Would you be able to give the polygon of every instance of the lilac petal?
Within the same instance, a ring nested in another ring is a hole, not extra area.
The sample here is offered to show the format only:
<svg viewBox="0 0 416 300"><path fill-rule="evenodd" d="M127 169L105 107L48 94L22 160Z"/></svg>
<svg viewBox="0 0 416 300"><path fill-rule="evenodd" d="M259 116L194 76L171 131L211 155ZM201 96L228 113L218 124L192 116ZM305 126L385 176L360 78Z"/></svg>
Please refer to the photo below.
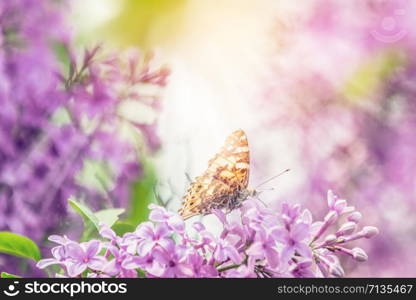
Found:
<svg viewBox="0 0 416 300"><path fill-rule="evenodd" d="M259 259L255 256L249 256L247 262L247 267L251 270L253 270L256 264L256 260Z"/></svg>
<svg viewBox="0 0 416 300"><path fill-rule="evenodd" d="M120 252L119 248L118 248L114 246L110 246L106 249L108 249L113 256L113 257L117 259L120 258L121 255Z"/></svg>
<svg viewBox="0 0 416 300"><path fill-rule="evenodd" d="M86 270L87 266L85 263L78 262L76 263L72 263L67 266L68 273L69 277L75 277L79 275Z"/></svg>
<svg viewBox="0 0 416 300"><path fill-rule="evenodd" d="M74 242L67 244L66 247L67 251L69 256L74 259L79 261L83 261L85 257L85 255L84 251L80 245Z"/></svg>
<svg viewBox="0 0 416 300"><path fill-rule="evenodd" d="M261 227L256 230L256 236L257 240L262 241L266 241L267 237L267 235L265 229L262 227Z"/></svg>
<svg viewBox="0 0 416 300"><path fill-rule="evenodd" d="M126 241L133 240L137 240L138 238L137 234L135 233L127 232L129 233L125 233L123 236L122 240L123 242Z"/></svg>
<svg viewBox="0 0 416 300"><path fill-rule="evenodd" d="M138 238L136 234L134 233L124 234L122 241L119 243L121 244L120 246L127 252L131 254L135 254L137 249L137 246L139 242L143 241L142 239Z"/></svg>
<svg viewBox="0 0 416 300"><path fill-rule="evenodd" d="M139 243L137 247L137 251L140 256L146 256L153 248L156 244L156 242L152 241L143 241Z"/></svg>
<svg viewBox="0 0 416 300"><path fill-rule="evenodd" d="M156 210L160 209L158 210L162 210L165 209L161 206L157 205L153 203L152 203L148 205L149 210Z"/></svg>
<svg viewBox="0 0 416 300"><path fill-rule="evenodd" d="M40 268L41 269L45 268L51 265L57 264L61 263L55 259L50 258L48 259L43 259L37 262L36 267Z"/></svg>
<svg viewBox="0 0 416 300"><path fill-rule="evenodd" d="M294 225L291 231L291 234L290 234L293 240L297 241L301 241L309 237L310 232L309 227L307 224L303 223L299 223Z"/></svg>
<svg viewBox="0 0 416 300"><path fill-rule="evenodd" d="M334 204L333 207L340 215L344 209L347 205L347 204L346 200L340 199L341 200L337 200Z"/></svg>
<svg viewBox="0 0 416 300"><path fill-rule="evenodd" d="M109 227L105 225L103 226L102 226L99 233L102 237L110 240L114 240L116 239L116 235L114 231Z"/></svg>
<svg viewBox="0 0 416 300"><path fill-rule="evenodd" d="M156 222L164 222L169 218L166 213L166 210L156 206L152 206L151 211L149 215L149 220ZM150 209L150 204L149 207Z"/></svg>
<svg viewBox="0 0 416 300"><path fill-rule="evenodd" d="M154 263L149 267L145 269L149 274L154 276L157 277L164 277L166 272L166 268L162 266L162 265L158 263Z"/></svg>
<svg viewBox="0 0 416 300"><path fill-rule="evenodd" d="M69 241L67 238L57 235L52 235L48 237L48 240L54 242L58 244L64 245L65 244Z"/></svg>
<svg viewBox="0 0 416 300"><path fill-rule="evenodd" d="M90 258L91 257L95 256L101 249L101 245L100 241L96 240L90 240L86 245L86 257Z"/></svg>
<svg viewBox="0 0 416 300"><path fill-rule="evenodd" d="M205 226L202 223L202 222L197 221L193 223L192 226L196 231L200 232L204 230L205 230Z"/></svg>
<svg viewBox="0 0 416 300"><path fill-rule="evenodd" d="M88 267L94 270L101 270L103 267L107 262L107 261L104 257L96 256L92 258L88 261Z"/></svg>
<svg viewBox="0 0 416 300"><path fill-rule="evenodd" d="M156 249L153 254L154 260L161 264L162 265L168 265L171 259L169 255L169 254L162 250L158 249Z"/></svg>
<svg viewBox="0 0 416 300"><path fill-rule="evenodd" d="M173 246L174 242L170 239L165 238L160 240L157 243L159 246L168 251L173 248Z"/></svg>
<svg viewBox="0 0 416 300"><path fill-rule="evenodd" d="M232 246L230 246L226 248L227 256L236 264L240 264L243 259L239 252Z"/></svg>
<svg viewBox="0 0 416 300"><path fill-rule="evenodd" d="M300 255L307 258L311 258L312 256L312 252L310 247L305 243L297 243L295 247L296 247L297 253L298 251Z"/></svg>
<svg viewBox="0 0 416 300"><path fill-rule="evenodd" d="M156 237L161 238L162 238L170 234L169 228L164 224L159 224L156 226L155 235Z"/></svg>
<svg viewBox="0 0 416 300"><path fill-rule="evenodd" d="M177 215L174 215L168 219L168 225L175 230L179 232L183 232L185 228L185 224L182 218L181 217Z"/></svg>
<svg viewBox="0 0 416 300"><path fill-rule="evenodd" d="M285 244L288 242L289 238L289 234L286 229L284 229L280 228L282 229L275 229L269 234L277 241Z"/></svg>
<svg viewBox="0 0 416 300"><path fill-rule="evenodd" d="M122 263L122 267L126 269L131 269L142 268L145 264L147 260L147 258L143 257L133 256L125 259Z"/></svg>
<svg viewBox="0 0 416 300"><path fill-rule="evenodd" d="M187 264L179 263L181 264L177 264L176 268L178 269L179 273L188 277L193 277L194 273L194 272L191 266Z"/></svg>
<svg viewBox="0 0 416 300"><path fill-rule="evenodd" d="M52 256L53 255L57 260L61 260L67 258L68 256L65 246L58 246L51 249Z"/></svg>
<svg viewBox="0 0 416 300"><path fill-rule="evenodd" d="M318 232L322 226L323 224L323 222L322 221L318 221L313 223L312 224L310 228L311 234L311 236L315 236Z"/></svg>
<svg viewBox="0 0 416 300"><path fill-rule="evenodd" d="M152 239L154 236L154 227L153 223L149 222L143 222L145 223L141 223L137 228L135 233L139 238L148 239Z"/></svg>
<svg viewBox="0 0 416 300"><path fill-rule="evenodd" d="M216 209L211 212L219 219L221 223L225 226L227 225L227 221L225 213L218 209Z"/></svg>
<svg viewBox="0 0 416 300"><path fill-rule="evenodd" d="M265 251L265 256L270 267L275 268L279 265L279 254L275 249L269 248Z"/></svg>
<svg viewBox="0 0 416 300"><path fill-rule="evenodd" d="M295 248L292 246L288 246L284 248L281 254L281 258L282 262L286 263L291 259L295 252Z"/></svg>
<svg viewBox="0 0 416 300"><path fill-rule="evenodd" d="M307 209L305 209L302 214L301 216L301 220L305 223L310 225L311 224L313 220L311 212Z"/></svg>
<svg viewBox="0 0 416 300"><path fill-rule="evenodd" d="M226 260L227 258L227 256L225 250L221 245L217 245L217 246L213 254L214 257L217 261L222 262Z"/></svg>
<svg viewBox="0 0 416 300"><path fill-rule="evenodd" d="M246 253L251 256L262 256L264 251L263 244L262 242L255 242L247 249Z"/></svg>
<svg viewBox="0 0 416 300"><path fill-rule="evenodd" d="M112 260L106 264L101 268L101 271L111 276L115 276L119 274L120 272L120 268L119 268L117 263L115 259Z"/></svg>

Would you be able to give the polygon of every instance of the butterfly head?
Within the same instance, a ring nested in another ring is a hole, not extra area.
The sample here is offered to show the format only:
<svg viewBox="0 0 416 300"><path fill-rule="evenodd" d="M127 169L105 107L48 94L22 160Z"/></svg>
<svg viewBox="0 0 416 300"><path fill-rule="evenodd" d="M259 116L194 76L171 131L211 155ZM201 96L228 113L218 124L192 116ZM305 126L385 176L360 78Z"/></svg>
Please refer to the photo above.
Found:
<svg viewBox="0 0 416 300"><path fill-rule="evenodd" d="M257 197L260 193L261 192L255 189L245 189L241 191L240 192L240 198L244 200L248 198L249 197L253 197L253 198Z"/></svg>

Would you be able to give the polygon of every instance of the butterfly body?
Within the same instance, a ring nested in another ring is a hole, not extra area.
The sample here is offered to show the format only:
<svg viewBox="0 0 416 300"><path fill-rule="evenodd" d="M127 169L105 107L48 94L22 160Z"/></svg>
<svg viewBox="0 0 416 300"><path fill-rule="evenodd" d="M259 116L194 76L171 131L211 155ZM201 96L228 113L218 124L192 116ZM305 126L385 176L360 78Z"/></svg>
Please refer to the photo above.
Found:
<svg viewBox="0 0 416 300"><path fill-rule="evenodd" d="M243 130L237 130L228 137L224 145L214 158L209 161L207 170L193 181L184 197L183 207L179 210L179 214L185 219L200 214L204 215L210 213L216 209L225 209L230 211L240 206L242 202L250 196L255 196L258 192L247 188L249 176L249 149L246 135Z"/></svg>

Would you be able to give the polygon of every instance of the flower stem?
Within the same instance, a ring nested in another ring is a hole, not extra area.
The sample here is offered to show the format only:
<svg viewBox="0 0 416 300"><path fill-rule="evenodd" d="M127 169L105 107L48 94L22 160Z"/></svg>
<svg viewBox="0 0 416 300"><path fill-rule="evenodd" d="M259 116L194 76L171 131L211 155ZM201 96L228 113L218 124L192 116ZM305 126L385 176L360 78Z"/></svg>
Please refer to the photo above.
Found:
<svg viewBox="0 0 416 300"><path fill-rule="evenodd" d="M241 266L242 265L243 265L243 263L241 264L234 264L224 267L218 269L218 272L224 272L228 270L237 268Z"/></svg>

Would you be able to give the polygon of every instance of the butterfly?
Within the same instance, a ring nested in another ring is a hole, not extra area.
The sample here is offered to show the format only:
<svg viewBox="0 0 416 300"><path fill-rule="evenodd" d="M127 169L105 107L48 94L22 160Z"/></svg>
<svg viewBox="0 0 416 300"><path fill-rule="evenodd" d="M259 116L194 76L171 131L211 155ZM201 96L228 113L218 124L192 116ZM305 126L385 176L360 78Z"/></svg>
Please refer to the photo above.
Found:
<svg viewBox="0 0 416 300"><path fill-rule="evenodd" d="M179 212L183 219L187 219L195 215L205 215L211 213L212 210L225 208L228 212L240 206L242 202L250 196L255 197L257 192L248 188L250 159L248 142L247 137L244 131L240 129L232 133L226 140L224 145L218 153L209 161L207 170L200 176L195 178L195 181L191 183L189 188L183 198L183 205Z"/></svg>

